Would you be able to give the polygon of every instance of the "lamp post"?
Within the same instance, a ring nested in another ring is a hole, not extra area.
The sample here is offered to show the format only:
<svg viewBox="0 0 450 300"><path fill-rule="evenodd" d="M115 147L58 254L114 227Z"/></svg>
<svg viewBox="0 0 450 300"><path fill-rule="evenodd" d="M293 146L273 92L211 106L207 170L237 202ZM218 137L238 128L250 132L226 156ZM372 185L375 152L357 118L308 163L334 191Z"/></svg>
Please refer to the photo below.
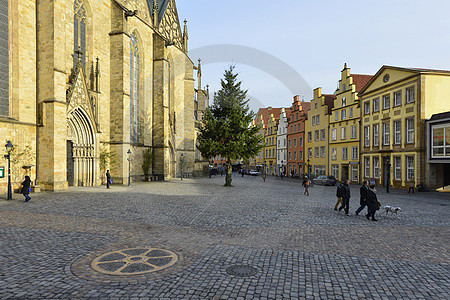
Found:
<svg viewBox="0 0 450 300"><path fill-rule="evenodd" d="M310 160L308 157L307 164L307 174L309 178L310 176Z"/></svg>
<svg viewBox="0 0 450 300"><path fill-rule="evenodd" d="M180 162L181 176L181 180L183 180L183 167L184 157L184 153L181 153Z"/></svg>
<svg viewBox="0 0 450 300"><path fill-rule="evenodd" d="M282 181L283 178L283 160L281 160L280 173L280 177Z"/></svg>
<svg viewBox="0 0 450 300"><path fill-rule="evenodd" d="M14 147L11 141L7 141L7 143L5 146L7 153L7 154L3 156L8 160L8 179L7 196L7 200L12 200L12 190L11 179L10 160L10 154Z"/></svg>
<svg viewBox="0 0 450 300"><path fill-rule="evenodd" d="M128 182L128 186L131 186L131 155L132 153L130 149L127 151L128 157L127 159L129 163Z"/></svg>

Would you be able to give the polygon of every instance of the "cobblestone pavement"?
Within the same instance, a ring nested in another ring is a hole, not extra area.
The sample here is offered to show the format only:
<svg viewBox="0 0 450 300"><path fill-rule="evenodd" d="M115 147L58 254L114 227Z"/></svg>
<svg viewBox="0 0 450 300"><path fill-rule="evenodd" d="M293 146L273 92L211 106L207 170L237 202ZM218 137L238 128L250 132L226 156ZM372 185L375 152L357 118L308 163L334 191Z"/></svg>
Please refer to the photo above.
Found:
<svg viewBox="0 0 450 300"><path fill-rule="evenodd" d="M233 181L235 188L223 188L224 177L178 180L167 182L135 183L131 188L114 186L109 190L102 188L73 188L66 192L36 194L30 203L23 203L19 195L14 195L15 201L0 201L0 299L281 299L450 299L450 197L431 194L417 195L378 193L381 204L402 207L399 217L378 214L378 222L367 221L363 213L358 217L353 213L359 205L359 187L352 186L351 217L334 211L335 187L312 186L310 197L303 196L299 181L270 178L264 183L260 177L235 177ZM90 266L94 259L109 252L140 247L165 249L177 254L178 261L174 265L156 272L127 276L107 275L96 271ZM257 269L257 274L249 277L232 276L225 271L232 265L248 265Z"/></svg>

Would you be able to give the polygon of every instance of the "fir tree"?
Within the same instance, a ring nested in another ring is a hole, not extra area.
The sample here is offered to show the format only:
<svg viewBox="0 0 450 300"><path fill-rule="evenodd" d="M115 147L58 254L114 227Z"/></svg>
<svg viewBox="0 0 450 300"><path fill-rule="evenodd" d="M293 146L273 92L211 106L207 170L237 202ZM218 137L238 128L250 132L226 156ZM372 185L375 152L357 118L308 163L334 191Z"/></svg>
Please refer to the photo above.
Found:
<svg viewBox="0 0 450 300"><path fill-rule="evenodd" d="M225 186L231 186L232 178L232 162L238 159L242 159L246 160L257 155L262 147L263 138L259 133L260 127L249 126L256 115L250 109L248 105L247 92L241 89L241 82L236 81L238 74L234 74L234 65L224 72L224 79L221 80L221 89L214 96L213 103L207 110L203 119L203 124L198 137L198 148L203 157L209 157L220 156L226 158L227 165L226 180Z"/></svg>

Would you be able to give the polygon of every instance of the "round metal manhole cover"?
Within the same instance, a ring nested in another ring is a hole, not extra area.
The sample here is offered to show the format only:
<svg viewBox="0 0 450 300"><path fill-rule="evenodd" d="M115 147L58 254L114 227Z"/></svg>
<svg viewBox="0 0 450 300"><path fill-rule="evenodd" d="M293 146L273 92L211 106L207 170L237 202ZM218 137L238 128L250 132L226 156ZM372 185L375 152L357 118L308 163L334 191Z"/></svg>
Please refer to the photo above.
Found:
<svg viewBox="0 0 450 300"><path fill-rule="evenodd" d="M247 277L256 275L258 271L258 269L248 265L233 265L235 266L231 266L226 269L226 272L230 275L242 277Z"/></svg>
<svg viewBox="0 0 450 300"><path fill-rule="evenodd" d="M145 247L141 247L137 248L124 249L107 253L104 254L94 259L91 264L92 269L103 274L124 276L129 275L138 275L162 270L175 264L179 257L174 253L168 250Z"/></svg>

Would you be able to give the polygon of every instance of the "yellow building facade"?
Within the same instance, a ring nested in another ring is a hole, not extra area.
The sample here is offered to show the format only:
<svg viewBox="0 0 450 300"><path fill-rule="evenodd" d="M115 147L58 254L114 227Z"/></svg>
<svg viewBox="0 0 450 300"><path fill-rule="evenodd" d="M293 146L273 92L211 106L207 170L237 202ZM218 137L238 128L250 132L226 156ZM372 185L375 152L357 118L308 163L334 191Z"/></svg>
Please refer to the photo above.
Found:
<svg viewBox="0 0 450 300"><path fill-rule="evenodd" d="M361 99L361 150L362 175L363 179L374 178L378 184L386 185L387 183L397 188L405 188L426 182L425 133L425 120L430 119L432 115L448 111L450 95L450 72L421 69L411 69L387 66L383 66L361 91L359 95Z"/></svg>
<svg viewBox="0 0 450 300"><path fill-rule="evenodd" d="M127 183L129 162L133 181L144 178L142 165L145 150L151 149L153 162L150 174L161 179L169 179L180 175L180 163L183 162L184 172L193 173L195 161L195 95L194 64L188 56L188 38L186 22L183 27L179 21L175 0L61 0L45 1L23 0L2 0L2 28L9 29L0 33L3 46L0 53L2 73L10 75L1 78L0 113L0 133L4 140L11 140L15 147L12 157L13 184L18 187L26 174L30 175L35 185L47 190L61 190L71 186L98 186L106 168L110 169L115 183ZM5 192L7 179L0 180L0 190ZM104 154L111 154L113 158L104 164ZM0 154L4 154L5 148L0 146Z"/></svg>
<svg viewBox="0 0 450 300"><path fill-rule="evenodd" d="M265 158L265 166L267 175L277 175L277 137L278 121L276 117L271 113L268 118L265 133L265 146L264 150Z"/></svg>
<svg viewBox="0 0 450 300"><path fill-rule="evenodd" d="M316 176L323 175L329 175L329 127L329 119L334 103L335 95L322 94L322 89L317 87L314 91L314 98L311 102L305 127L306 137L305 136L306 162L307 171L305 170L304 174L312 174Z"/></svg>
<svg viewBox="0 0 450 300"><path fill-rule="evenodd" d="M360 104L358 96L358 91L368 82L371 77L370 75L354 75L350 73L350 68L345 64L344 68L341 72L341 78L338 84L338 88L335 93L336 97L330 118L330 128L329 145L330 149L329 156L329 164L330 175L332 175L342 182L348 179L353 183L359 183L360 165Z"/></svg>

